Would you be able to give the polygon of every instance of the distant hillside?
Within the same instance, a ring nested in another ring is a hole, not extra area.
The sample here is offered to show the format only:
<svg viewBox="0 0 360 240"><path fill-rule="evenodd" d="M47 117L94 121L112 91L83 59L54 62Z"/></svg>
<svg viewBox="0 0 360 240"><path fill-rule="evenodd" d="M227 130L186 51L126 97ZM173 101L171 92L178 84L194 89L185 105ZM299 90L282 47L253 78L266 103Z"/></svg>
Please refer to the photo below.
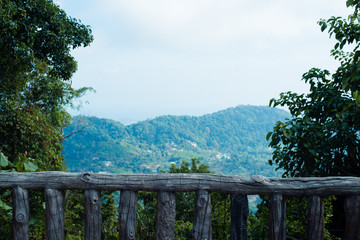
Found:
<svg viewBox="0 0 360 240"><path fill-rule="evenodd" d="M289 116L287 112L277 109L260 106L239 106L199 117L185 116L164 116L126 126L112 120L80 116L74 117L73 122L65 131L65 135L77 130L83 125L88 125L83 131L72 135L65 140L63 152L70 171L119 172L156 172L163 169L167 170L171 163L179 164L183 159L188 160L194 157L198 157L205 163L209 164L212 170L217 173L243 175L262 174L268 176L274 176L274 169L267 164L267 160L271 158L271 150L267 148L266 134L271 131L275 123Z"/></svg>

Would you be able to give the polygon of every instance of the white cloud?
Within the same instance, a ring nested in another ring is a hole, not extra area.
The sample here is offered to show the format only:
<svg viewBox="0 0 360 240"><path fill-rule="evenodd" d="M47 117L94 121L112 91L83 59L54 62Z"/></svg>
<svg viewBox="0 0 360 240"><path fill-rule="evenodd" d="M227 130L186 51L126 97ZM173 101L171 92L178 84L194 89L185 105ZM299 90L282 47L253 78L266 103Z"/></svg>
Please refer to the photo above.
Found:
<svg viewBox="0 0 360 240"><path fill-rule="evenodd" d="M322 6L329 2L329 0L321 0L317 4L313 4L311 0L298 1L286 0L261 0L256 2L249 0L180 0L108 0L105 5L101 0L101 6L106 14L112 14L125 17L139 33L173 44L197 45L204 45L208 47L212 45L225 45L245 40L258 38L280 40L292 39L311 31L317 31L316 20L320 18L317 14L307 18L303 17L304 13L301 11L310 11L314 8L320 8L324 11L328 10ZM339 6L346 5L342 1ZM309 9L305 9L307 5Z"/></svg>

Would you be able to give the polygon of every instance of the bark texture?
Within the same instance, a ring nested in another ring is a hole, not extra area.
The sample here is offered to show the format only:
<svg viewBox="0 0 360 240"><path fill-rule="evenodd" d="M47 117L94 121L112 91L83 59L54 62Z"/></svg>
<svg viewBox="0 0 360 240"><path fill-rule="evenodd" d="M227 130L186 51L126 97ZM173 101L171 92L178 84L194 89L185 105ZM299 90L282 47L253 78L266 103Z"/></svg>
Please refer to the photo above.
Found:
<svg viewBox="0 0 360 240"><path fill-rule="evenodd" d="M100 240L101 238L102 226L101 205L101 196L100 191L94 190L85 190L84 194L85 216L85 240Z"/></svg>
<svg viewBox="0 0 360 240"><path fill-rule="evenodd" d="M91 173L47 172L37 172L33 173L0 173L0 188L13 188L18 186L25 189L42 189L47 188L63 190L68 189L78 189L111 190L115 191L119 190L138 191L163 191L178 192L195 191L202 189L214 192L240 193L246 195L257 194L262 195L271 194L275 192L283 195L306 196L351 195L356 195L360 193L360 178L352 177L334 177L312 178L269 178L261 176L244 177L206 174L123 174Z"/></svg>
<svg viewBox="0 0 360 240"><path fill-rule="evenodd" d="M137 200L137 192L131 191L121 191L120 195L119 212L119 239L122 240L134 240L135 238L136 226L136 222Z"/></svg>
<svg viewBox="0 0 360 240"><path fill-rule="evenodd" d="M308 240L319 240L324 239L324 207L322 199L318 196L310 196L308 202Z"/></svg>
<svg viewBox="0 0 360 240"><path fill-rule="evenodd" d="M159 240L174 240L175 236L174 231L176 212L175 205L175 193L171 192L158 192L157 195L156 218L156 239Z"/></svg>
<svg viewBox="0 0 360 240"><path fill-rule="evenodd" d="M246 240L247 238L247 220L249 212L248 201L247 196L242 194L234 193L235 194L231 194L231 221L230 240Z"/></svg>
<svg viewBox="0 0 360 240"><path fill-rule="evenodd" d="M211 214L211 198L209 192L205 190L201 189L196 192L195 211L195 215L193 225L192 235L194 240L211 240L212 238Z"/></svg>
<svg viewBox="0 0 360 240"><path fill-rule="evenodd" d="M286 205L285 198L280 194L271 194L270 197L269 221L269 240L286 240Z"/></svg>
<svg viewBox="0 0 360 240"><path fill-rule="evenodd" d="M55 189L45 189L46 214L46 239L51 240L63 240L64 238L64 196L63 192Z"/></svg>
<svg viewBox="0 0 360 240"><path fill-rule="evenodd" d="M13 222L12 229L13 239L16 240L25 240L29 239L29 198L28 191L23 189L19 187L15 187L13 190Z"/></svg>
<svg viewBox="0 0 360 240"><path fill-rule="evenodd" d="M349 196L345 199L344 203L345 217L346 224L345 235L345 239L348 240L360 240L360 196L358 195L356 196Z"/></svg>

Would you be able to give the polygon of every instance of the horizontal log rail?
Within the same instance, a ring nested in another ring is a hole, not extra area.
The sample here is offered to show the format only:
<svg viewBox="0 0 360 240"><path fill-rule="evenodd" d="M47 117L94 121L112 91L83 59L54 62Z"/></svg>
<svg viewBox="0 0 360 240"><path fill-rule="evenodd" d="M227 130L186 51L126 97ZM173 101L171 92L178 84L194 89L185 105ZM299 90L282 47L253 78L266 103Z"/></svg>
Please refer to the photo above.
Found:
<svg viewBox="0 0 360 240"><path fill-rule="evenodd" d="M161 191L180 192L195 191L202 189L213 192L240 193L248 195L257 195L277 193L285 195L300 196L320 195L318 196L360 194L360 178L352 177L334 177L312 178L269 178L258 175L247 177L232 176L208 174L118 174L96 173L79 173L55 172L15 173L0 173L0 188L12 188L17 186L26 189L43 189L47 188L56 189L77 189L83 190L87 189L102 190L121 190L144 191Z"/></svg>
<svg viewBox="0 0 360 240"><path fill-rule="evenodd" d="M332 195L346 195L344 210L346 215L346 224L345 239L360 239L360 178L352 177L296 178L267 178L259 175L250 177L229 176L208 174L123 174L89 173L50 172L28 173L17 173L0 173L0 189L13 189L13 234L12 239L28 239L29 223L29 200L28 189L44 189L46 205L46 239L64 239L64 190L84 189L85 221L85 239L101 239L102 220L101 213L101 200L100 191L105 190L121 191L119 207L119 239L135 239L137 196L137 191L151 191L158 192L157 200L156 239L174 239L175 209L175 197L174 192L183 192L192 191L196 192L195 215L192 234L194 239L212 239L211 218L211 192L223 192L231 194L231 223L230 240L246 239L246 224L248 213L248 201L246 195L270 195L269 214L269 239L286 240L286 196L308 196L308 239L323 239L323 224L324 208L321 197Z"/></svg>

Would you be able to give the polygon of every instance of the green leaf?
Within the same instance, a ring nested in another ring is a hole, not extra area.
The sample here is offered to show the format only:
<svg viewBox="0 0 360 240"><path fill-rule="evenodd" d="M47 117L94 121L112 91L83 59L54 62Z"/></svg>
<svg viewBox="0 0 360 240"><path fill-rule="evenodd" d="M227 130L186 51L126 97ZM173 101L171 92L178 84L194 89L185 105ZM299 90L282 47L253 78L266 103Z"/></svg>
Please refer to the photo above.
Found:
<svg viewBox="0 0 360 240"><path fill-rule="evenodd" d="M328 26L324 23L322 23L321 29L322 33L327 27Z"/></svg>
<svg viewBox="0 0 360 240"><path fill-rule="evenodd" d="M288 129L283 129L283 135L287 138L289 138L291 134L291 131Z"/></svg>
<svg viewBox="0 0 360 240"><path fill-rule="evenodd" d="M5 167L9 165L8 157L7 157L2 153L0 153L0 167Z"/></svg>
<svg viewBox="0 0 360 240"><path fill-rule="evenodd" d="M34 172L38 169L38 165L36 163L30 162L25 162L24 164L25 170L32 172Z"/></svg>
<svg viewBox="0 0 360 240"><path fill-rule="evenodd" d="M13 208L9 206L0 199L0 208L6 210L7 211L12 209Z"/></svg>
<svg viewBox="0 0 360 240"><path fill-rule="evenodd" d="M16 169L18 172L22 172L23 170L23 166L22 161L21 163L20 161L16 163Z"/></svg>
<svg viewBox="0 0 360 240"><path fill-rule="evenodd" d="M272 134L272 132L269 132L266 136L266 140L267 142L270 138Z"/></svg>
<svg viewBox="0 0 360 240"><path fill-rule="evenodd" d="M346 5L348 7L352 6L354 1L352 0L347 0Z"/></svg>

